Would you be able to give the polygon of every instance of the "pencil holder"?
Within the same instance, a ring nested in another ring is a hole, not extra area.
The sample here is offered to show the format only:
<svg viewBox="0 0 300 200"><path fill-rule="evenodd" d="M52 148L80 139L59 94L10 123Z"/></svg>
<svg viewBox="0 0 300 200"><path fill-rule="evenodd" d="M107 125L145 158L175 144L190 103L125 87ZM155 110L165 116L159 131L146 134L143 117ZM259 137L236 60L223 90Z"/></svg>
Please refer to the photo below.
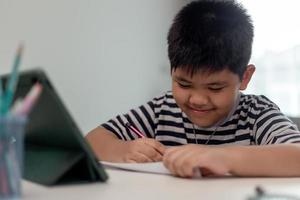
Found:
<svg viewBox="0 0 300 200"><path fill-rule="evenodd" d="M13 200L21 198L21 183L23 167L23 162L24 130L27 119L24 117L20 117L8 116L2 117L1 115L0 120L0 199L7 200Z"/></svg>

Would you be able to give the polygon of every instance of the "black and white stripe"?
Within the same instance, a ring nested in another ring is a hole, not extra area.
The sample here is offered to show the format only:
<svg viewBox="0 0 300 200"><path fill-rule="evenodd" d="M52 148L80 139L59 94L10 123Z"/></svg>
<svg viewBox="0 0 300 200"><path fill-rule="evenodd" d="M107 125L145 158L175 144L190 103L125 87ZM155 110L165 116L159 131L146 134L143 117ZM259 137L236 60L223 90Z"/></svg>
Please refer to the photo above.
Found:
<svg viewBox="0 0 300 200"><path fill-rule="evenodd" d="M300 142L300 133L296 125L291 122L286 116L282 114L278 107L272 102L264 96L249 95L241 94L238 103L232 113L223 124L220 125L209 141L208 145L260 145L286 143L293 143ZM132 132L125 127L125 123L129 122L144 133L147 137L156 139L165 145L172 146L193 143L205 144L210 136L214 131L216 127L204 128L191 124L191 122L176 104L171 92L168 92L155 98L151 101L135 109L131 110L127 113L110 120L102 125L102 126L115 134L120 140L132 140L138 138L136 134Z"/></svg>

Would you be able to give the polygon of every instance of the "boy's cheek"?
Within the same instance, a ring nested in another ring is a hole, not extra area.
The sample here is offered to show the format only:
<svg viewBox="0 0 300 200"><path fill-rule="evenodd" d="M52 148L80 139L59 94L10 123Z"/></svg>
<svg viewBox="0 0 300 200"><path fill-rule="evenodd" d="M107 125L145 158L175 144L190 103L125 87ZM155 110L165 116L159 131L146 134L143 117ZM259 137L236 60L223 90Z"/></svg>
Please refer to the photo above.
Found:
<svg viewBox="0 0 300 200"><path fill-rule="evenodd" d="M175 100L175 101L180 108L182 108L182 106L187 100L187 96L189 95L185 94L187 93L183 91L181 92L178 90L173 90L173 96Z"/></svg>

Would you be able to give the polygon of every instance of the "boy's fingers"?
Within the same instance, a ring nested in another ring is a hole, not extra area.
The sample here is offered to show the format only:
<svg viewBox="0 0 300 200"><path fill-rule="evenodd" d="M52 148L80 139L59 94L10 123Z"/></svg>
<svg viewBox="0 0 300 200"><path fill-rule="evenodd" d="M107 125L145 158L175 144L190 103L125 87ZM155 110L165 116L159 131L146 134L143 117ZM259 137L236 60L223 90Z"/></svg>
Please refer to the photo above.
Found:
<svg viewBox="0 0 300 200"><path fill-rule="evenodd" d="M190 161L192 160L187 158L191 157L192 152L187 151L185 148L179 147L174 147L172 148L168 148L163 157L163 161L165 166L170 170L172 174L177 176L184 177L190 177L191 175L191 167L192 163Z"/></svg>
<svg viewBox="0 0 300 200"><path fill-rule="evenodd" d="M157 141L153 139L149 140L147 140L146 143L147 144L154 148L156 151L160 153L160 155L163 155L165 153L166 147L164 145Z"/></svg>
<svg viewBox="0 0 300 200"><path fill-rule="evenodd" d="M136 152L136 153L130 156L130 158L128 158L128 161L132 162L141 163L149 162L153 162L153 159L152 159L146 155L142 153L138 152Z"/></svg>
<svg viewBox="0 0 300 200"><path fill-rule="evenodd" d="M133 141L130 149L128 159L126 160L133 160L137 162L153 162L162 161L163 155L165 151L166 147L159 142L153 139L146 138L142 138Z"/></svg>
<svg viewBox="0 0 300 200"><path fill-rule="evenodd" d="M155 151L155 152L152 157L152 158L155 162L160 161L162 161L163 155L162 156L159 152Z"/></svg>
<svg viewBox="0 0 300 200"><path fill-rule="evenodd" d="M153 161L155 162L156 161L160 161L162 160L162 156L160 152L159 152L154 148L150 145L146 143L146 148L141 149L140 153L144 154L145 155Z"/></svg>

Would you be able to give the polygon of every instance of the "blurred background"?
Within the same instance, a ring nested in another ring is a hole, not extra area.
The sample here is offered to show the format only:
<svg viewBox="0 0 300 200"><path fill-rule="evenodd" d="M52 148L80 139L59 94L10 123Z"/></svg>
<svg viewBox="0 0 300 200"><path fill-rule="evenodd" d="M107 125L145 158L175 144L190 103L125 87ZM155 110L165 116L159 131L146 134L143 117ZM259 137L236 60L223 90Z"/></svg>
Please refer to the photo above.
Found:
<svg viewBox="0 0 300 200"><path fill-rule="evenodd" d="M159 94L170 89L170 83L169 62L167 56L167 32L174 16L181 7L191 0L135 0L121 1L99 0L28 0L24 1L12 0L0 0L0 22L1 26L0 43L0 74L9 73L16 49L20 41L25 43L25 49L21 65L21 70L41 67L46 71L66 106L84 134L119 113L127 112L130 108L139 106ZM298 0L273 1L269 0L260 1L255 0L237 0L247 8L254 21L255 33L253 52L251 62L258 67L247 93L264 94L280 106L283 112L291 116L300 116L300 86L299 82L300 74L300 24L299 20L300 14L297 10L300 4Z"/></svg>
<svg viewBox="0 0 300 200"><path fill-rule="evenodd" d="M256 0L239 0L244 6L252 17L255 27L255 33L252 57L251 62L256 65L256 71L253 79L247 91L249 93L263 94L269 98L277 104L285 114L295 117L300 117L300 31L300 14L298 10L300 6L300 1L296 0L275 1L267 0L262 1Z"/></svg>

